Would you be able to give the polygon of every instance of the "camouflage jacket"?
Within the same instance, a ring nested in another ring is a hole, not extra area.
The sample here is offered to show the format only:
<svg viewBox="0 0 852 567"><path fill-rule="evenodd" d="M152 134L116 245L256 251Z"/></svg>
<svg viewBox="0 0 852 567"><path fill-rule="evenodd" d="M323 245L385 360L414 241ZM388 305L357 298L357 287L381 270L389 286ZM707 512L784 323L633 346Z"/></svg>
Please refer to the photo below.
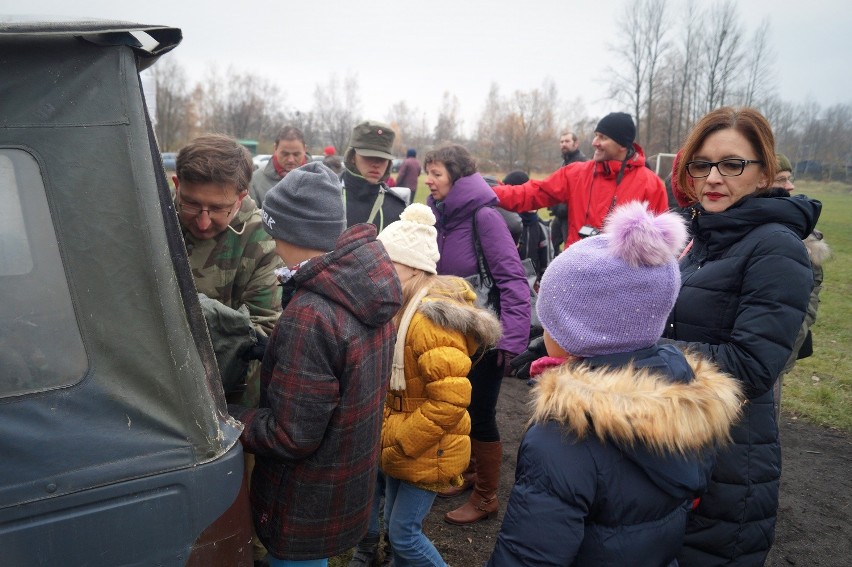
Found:
<svg viewBox="0 0 852 567"><path fill-rule="evenodd" d="M183 234L189 261L197 290L233 309L246 305L255 328L267 336L271 334L281 310L281 292L274 270L283 265L276 253L274 240L264 231L259 210L252 199L246 195L239 211L230 224L234 230L227 229L214 238L207 240L198 240L188 231L184 229Z"/></svg>

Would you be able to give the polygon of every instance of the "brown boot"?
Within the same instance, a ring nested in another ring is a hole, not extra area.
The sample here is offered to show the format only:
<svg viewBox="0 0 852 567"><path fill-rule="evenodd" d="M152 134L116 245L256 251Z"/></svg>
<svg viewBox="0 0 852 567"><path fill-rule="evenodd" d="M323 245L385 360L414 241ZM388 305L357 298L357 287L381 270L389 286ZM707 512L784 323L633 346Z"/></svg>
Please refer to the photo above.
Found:
<svg viewBox="0 0 852 567"><path fill-rule="evenodd" d="M462 494L474 486L476 478L476 464L475 457L471 454L470 462L466 470L462 473L463 479L462 485L458 487L452 487L442 492L438 492L436 496L443 498L451 498Z"/></svg>
<svg viewBox="0 0 852 567"><path fill-rule="evenodd" d="M482 442L471 439L472 451L476 459L476 479L473 492L467 502L459 508L445 514L444 518L446 522L458 525L465 525L496 516L498 510L497 491L499 484L502 455L502 446L500 442Z"/></svg>

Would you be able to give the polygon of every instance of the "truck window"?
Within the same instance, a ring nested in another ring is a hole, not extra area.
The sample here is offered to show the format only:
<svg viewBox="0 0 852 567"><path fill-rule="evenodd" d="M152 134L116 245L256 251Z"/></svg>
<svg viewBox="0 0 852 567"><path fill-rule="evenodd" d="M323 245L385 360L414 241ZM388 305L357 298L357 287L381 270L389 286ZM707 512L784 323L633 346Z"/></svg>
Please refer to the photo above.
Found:
<svg viewBox="0 0 852 567"><path fill-rule="evenodd" d="M0 399L78 383L86 373L88 364L76 319L39 167L33 156L23 150L0 148L0 269L0 286L4 292L0 304Z"/></svg>

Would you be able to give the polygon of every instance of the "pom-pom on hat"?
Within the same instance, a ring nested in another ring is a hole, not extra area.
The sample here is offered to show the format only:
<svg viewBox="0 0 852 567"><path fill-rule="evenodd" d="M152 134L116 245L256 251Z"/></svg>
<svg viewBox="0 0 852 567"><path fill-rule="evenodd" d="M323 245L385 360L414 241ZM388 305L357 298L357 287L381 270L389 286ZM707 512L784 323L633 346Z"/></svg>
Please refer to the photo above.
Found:
<svg viewBox="0 0 852 567"><path fill-rule="evenodd" d="M377 237L384 245L392 261L433 274L437 273L436 265L440 257L437 244L437 232L434 227L436 220L434 215L428 206L419 203L415 203L408 206L400 215L400 219L388 225Z"/></svg>
<svg viewBox="0 0 852 567"><path fill-rule="evenodd" d="M631 148L635 139L636 129L631 115L623 112L613 112L602 118L598 123L594 131L603 134L614 141L622 147Z"/></svg>
<svg viewBox="0 0 852 567"><path fill-rule="evenodd" d="M582 358L635 351L653 345L660 337L680 289L680 274L676 256L686 243L687 233L684 221L677 214L665 213L656 216L648 211L646 203L630 202L615 209L605 223L602 234L584 239L572 245L553 260L542 277L536 309L543 327L559 346L568 353Z"/></svg>

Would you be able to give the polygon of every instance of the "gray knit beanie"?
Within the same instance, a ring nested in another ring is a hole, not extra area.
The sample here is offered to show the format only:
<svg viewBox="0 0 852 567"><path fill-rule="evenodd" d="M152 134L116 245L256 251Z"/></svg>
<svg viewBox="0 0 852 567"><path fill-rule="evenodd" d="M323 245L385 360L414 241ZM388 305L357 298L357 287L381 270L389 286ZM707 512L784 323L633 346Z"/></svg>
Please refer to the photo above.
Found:
<svg viewBox="0 0 852 567"><path fill-rule="evenodd" d="M300 247L328 251L335 250L337 240L346 227L346 219L339 179L328 167L319 162L310 162L290 172L268 192L263 202L262 215L265 230L276 240L281 240Z"/></svg>

